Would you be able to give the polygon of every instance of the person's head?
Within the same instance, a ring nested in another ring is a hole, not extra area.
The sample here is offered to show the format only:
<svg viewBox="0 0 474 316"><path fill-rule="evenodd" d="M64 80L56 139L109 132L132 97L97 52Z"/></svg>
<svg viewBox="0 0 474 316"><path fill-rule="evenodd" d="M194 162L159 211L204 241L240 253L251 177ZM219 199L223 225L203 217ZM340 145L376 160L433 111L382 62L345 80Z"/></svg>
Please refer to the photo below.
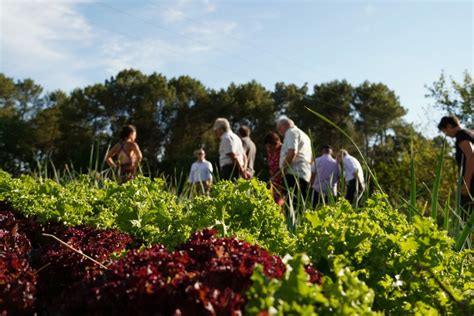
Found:
<svg viewBox="0 0 474 316"><path fill-rule="evenodd" d="M136 139L136 129L133 125L129 124L124 126L123 126L120 133L120 137L122 141L131 140L131 141L135 141Z"/></svg>
<svg viewBox="0 0 474 316"><path fill-rule="evenodd" d="M281 141L280 138L277 133L272 132L268 132L264 139L264 143L267 150L269 150L274 149L280 145L281 145Z"/></svg>
<svg viewBox="0 0 474 316"><path fill-rule="evenodd" d="M455 135L457 131L460 127L460 125L459 121L457 117L453 115L449 115L451 116L443 116L438 125L438 129L443 132L446 136L453 137L455 137Z"/></svg>
<svg viewBox="0 0 474 316"><path fill-rule="evenodd" d="M328 145L323 145L321 148L321 154L330 154L331 156L332 152L332 147Z"/></svg>
<svg viewBox="0 0 474 316"><path fill-rule="evenodd" d="M221 137L224 133L230 130L230 124L228 120L224 118L217 118L215 121L214 126L214 130L216 134L217 137Z"/></svg>
<svg viewBox="0 0 474 316"><path fill-rule="evenodd" d="M340 149L338 153L337 152L337 157L336 157L338 161L342 161L347 155L349 155L347 150L343 149Z"/></svg>
<svg viewBox="0 0 474 316"><path fill-rule="evenodd" d="M241 125L243 126L240 126L238 132L239 136L243 138L244 137L249 137L251 133L251 131L249 127L245 125Z"/></svg>
<svg viewBox="0 0 474 316"><path fill-rule="evenodd" d="M196 156L197 160L202 161L203 161L205 157L205 153L204 149L200 148L202 149L199 149L194 151L194 155Z"/></svg>
<svg viewBox="0 0 474 316"><path fill-rule="evenodd" d="M290 128L294 127L295 125L294 121L285 116L281 116L277 121L277 127L278 133L282 136L284 136L287 130Z"/></svg>

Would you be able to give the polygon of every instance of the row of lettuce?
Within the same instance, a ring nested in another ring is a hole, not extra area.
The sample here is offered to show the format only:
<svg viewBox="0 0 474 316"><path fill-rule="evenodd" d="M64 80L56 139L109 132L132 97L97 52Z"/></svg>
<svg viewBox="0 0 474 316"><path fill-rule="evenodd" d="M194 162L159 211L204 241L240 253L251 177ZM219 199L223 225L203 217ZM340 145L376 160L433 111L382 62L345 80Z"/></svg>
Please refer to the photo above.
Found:
<svg viewBox="0 0 474 316"><path fill-rule="evenodd" d="M27 217L34 217L41 222L57 222L70 226L87 225L96 229L113 229L130 234L138 244L148 247L163 245L171 252L184 243L196 232L213 227L221 238L234 237L267 250L272 254L281 256L290 255L292 267L284 278L270 278L258 265L252 270L251 283L245 292L243 310L250 315L266 311L271 314L375 314L379 313L398 314L461 314L471 315L474 311L473 253L470 249L459 252L452 251L453 240L437 228L430 219L419 217L409 224L404 216L387 204L383 196L375 195L360 209L354 210L345 201L313 211L307 209L304 219L294 234L289 233L279 206L273 203L272 197L263 183L257 181L219 182L213 188L210 196L202 196L183 201L165 190L164 180L143 178L121 185L107 181L97 186L87 175L62 185L50 180L38 181L28 175L13 179L6 173L0 172L0 201L7 201L18 212ZM322 285L310 283L304 269L306 255L311 263L323 274Z"/></svg>

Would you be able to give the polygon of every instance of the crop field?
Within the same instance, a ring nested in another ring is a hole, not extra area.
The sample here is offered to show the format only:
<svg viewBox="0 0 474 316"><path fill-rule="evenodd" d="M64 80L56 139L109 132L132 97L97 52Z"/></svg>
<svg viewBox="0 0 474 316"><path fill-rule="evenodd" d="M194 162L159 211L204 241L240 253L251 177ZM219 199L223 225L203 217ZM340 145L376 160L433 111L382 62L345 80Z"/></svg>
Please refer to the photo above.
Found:
<svg viewBox="0 0 474 316"><path fill-rule="evenodd" d="M264 184L258 181L218 182L213 188L210 196L201 196L190 199L179 198L167 190L166 182L142 177L121 186L109 180L96 184L86 176L61 184L52 180L37 179L27 176L13 178L3 171L0 175L0 312L8 314L66 315L71 314L246 315L336 315L406 314L431 315L442 314L473 315L473 251L468 249L457 252L453 250L454 241L429 218L417 216L410 222L397 210L392 208L381 194L375 194L356 210L343 200L315 211L307 209L295 232L289 233L284 216Z"/></svg>

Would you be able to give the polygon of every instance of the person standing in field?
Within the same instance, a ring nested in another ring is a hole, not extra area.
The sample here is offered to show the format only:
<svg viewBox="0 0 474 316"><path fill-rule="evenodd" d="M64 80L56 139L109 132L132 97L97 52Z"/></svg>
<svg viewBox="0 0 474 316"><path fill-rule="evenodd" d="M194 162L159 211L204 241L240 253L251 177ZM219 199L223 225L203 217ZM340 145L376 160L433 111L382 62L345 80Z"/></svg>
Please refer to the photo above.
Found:
<svg viewBox="0 0 474 316"><path fill-rule="evenodd" d="M212 176L213 168L211 163L205 159L205 152L202 148L194 152L197 159L192 165L190 170L189 181L193 186L193 190L199 195L203 195L208 194L212 183Z"/></svg>
<svg viewBox="0 0 474 316"><path fill-rule="evenodd" d="M461 196L460 203L465 212L463 212L462 217L464 221L467 221L472 212L473 207L474 195L474 131L467 129L461 127L458 119L454 116L443 116L437 128L447 136L455 139L455 159L460 170L460 174L462 177Z"/></svg>
<svg viewBox="0 0 474 316"><path fill-rule="evenodd" d="M345 199L349 201L349 203L357 205L365 189L365 183L363 171L360 162L354 157L349 154L346 149L341 149L337 155L337 161L342 162L343 171L346 184L346 190Z"/></svg>
<svg viewBox="0 0 474 316"><path fill-rule="evenodd" d="M216 136L220 139L219 154L220 178L224 180L232 180L240 177L247 178L246 165L246 158L241 139L231 130L229 121L224 118L217 118L214 124L214 129Z"/></svg>
<svg viewBox="0 0 474 316"><path fill-rule="evenodd" d="M129 124L122 127L120 134L121 141L113 146L106 154L105 159L104 159L111 168L115 170L116 176L118 177L119 183L123 183L133 179L135 177L137 168L143 157L139 146L136 142L137 133L134 126ZM117 155L117 160L115 163L113 159Z"/></svg>
<svg viewBox="0 0 474 316"><path fill-rule="evenodd" d="M243 144L243 146L247 159L247 174L248 178L252 178L253 177L255 172L254 168L254 164L256 155L256 147L255 143L251 140L250 135L251 131L249 127L244 125L243 125L239 128L238 132Z"/></svg>
<svg viewBox="0 0 474 316"><path fill-rule="evenodd" d="M323 145L321 151L321 156L315 159L311 167L312 176L311 181L313 189L313 207L314 207L321 202L325 203L329 203L329 196L333 196L335 198L337 194L337 185L339 178L339 169L337 161L332 156L332 148L328 145Z"/></svg>
<svg viewBox="0 0 474 316"><path fill-rule="evenodd" d="M308 185L311 178L311 169L312 153L311 142L309 136L297 127L292 120L285 116L281 116L277 122L277 129L280 135L284 137L280 153L279 165L281 172L284 176L284 180L289 192L286 196L291 199L291 195L293 195L293 207L306 199L308 195Z"/></svg>
<svg viewBox="0 0 474 316"><path fill-rule="evenodd" d="M269 185L272 192L275 202L280 206L284 204L283 192L284 190L282 176L279 166L280 153L282 144L280 138L277 134L273 132L269 132L264 138L264 142L266 150L267 157L267 161L269 176Z"/></svg>

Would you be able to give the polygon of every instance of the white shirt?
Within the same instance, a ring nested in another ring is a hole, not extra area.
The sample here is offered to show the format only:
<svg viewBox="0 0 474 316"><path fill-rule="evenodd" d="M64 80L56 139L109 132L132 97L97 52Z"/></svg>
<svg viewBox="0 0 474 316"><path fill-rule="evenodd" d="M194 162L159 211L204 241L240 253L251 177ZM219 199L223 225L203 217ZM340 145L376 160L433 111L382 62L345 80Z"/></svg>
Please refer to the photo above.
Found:
<svg viewBox="0 0 474 316"><path fill-rule="evenodd" d="M189 178L190 183L204 182L205 181L212 180L212 175L213 169L212 164L208 161L204 159L203 161L197 161L192 164L190 173Z"/></svg>
<svg viewBox="0 0 474 316"><path fill-rule="evenodd" d="M227 131L221 135L221 138L219 150L219 159L220 167L234 163L232 159L227 155L230 153L234 153L236 156L236 158L242 167L244 164L244 157L245 153L241 139L237 135L231 131Z"/></svg>
<svg viewBox="0 0 474 316"><path fill-rule="evenodd" d="M350 182L349 181L354 179L354 174L357 172L359 179L361 185L364 186L364 176L363 171L361 165L357 159L352 156L348 154L343 158L343 160L344 174L346 182Z"/></svg>
<svg viewBox="0 0 474 316"><path fill-rule="evenodd" d="M311 178L311 169L312 151L310 139L308 135L295 126L288 129L285 133L283 143L281 148L279 164L280 168L284 168L284 162L290 148L295 150L295 157L291 163L291 165L285 169L285 173L292 174L309 182Z"/></svg>

